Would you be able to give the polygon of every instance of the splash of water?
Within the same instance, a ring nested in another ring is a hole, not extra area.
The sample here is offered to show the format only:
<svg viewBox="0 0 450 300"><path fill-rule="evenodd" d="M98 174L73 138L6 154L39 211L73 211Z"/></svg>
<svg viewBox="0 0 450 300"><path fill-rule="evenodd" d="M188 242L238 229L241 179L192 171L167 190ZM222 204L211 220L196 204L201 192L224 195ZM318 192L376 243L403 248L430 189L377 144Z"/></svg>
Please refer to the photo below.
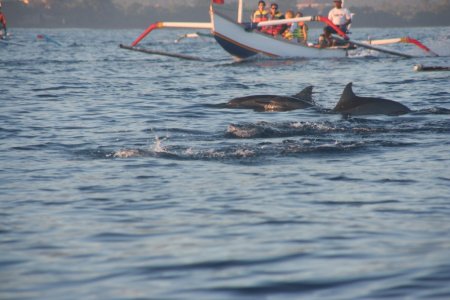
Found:
<svg viewBox="0 0 450 300"><path fill-rule="evenodd" d="M163 153L167 151L167 149L163 146L162 145L162 141L168 138L159 138L156 134L155 136L155 142L154 142L152 151L156 153Z"/></svg>

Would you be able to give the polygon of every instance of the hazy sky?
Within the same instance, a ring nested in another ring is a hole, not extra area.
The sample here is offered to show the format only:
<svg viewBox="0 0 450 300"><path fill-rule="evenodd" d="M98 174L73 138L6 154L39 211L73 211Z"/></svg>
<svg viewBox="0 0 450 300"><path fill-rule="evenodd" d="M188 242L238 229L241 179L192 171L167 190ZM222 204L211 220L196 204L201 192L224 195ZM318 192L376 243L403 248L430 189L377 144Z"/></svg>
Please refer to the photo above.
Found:
<svg viewBox="0 0 450 300"><path fill-rule="evenodd" d="M384 5L389 6L395 6L402 5L400 6L421 7L439 5L450 5L450 0L343 0L346 6L380 6ZM198 3L209 3L210 0L113 0L115 3L127 5L127 4L138 3L154 5L157 4L163 6L174 6L190 4L194 5ZM281 4L289 2L290 3L294 2L301 3L327 3L332 4L333 0L272 0L274 1L266 0L267 3L273 2L277 2ZM7 2L16 2L18 1L36 3L50 1L57 1L55 0L0 0L0 2L6 3ZM245 6L256 6L258 0L244 0ZM237 3L237 0L225 0L226 3ZM79 2L84 0L71 0L74 2Z"/></svg>
<svg viewBox="0 0 450 300"><path fill-rule="evenodd" d="M450 0L344 0L345 6L380 6L384 5L389 6L397 6L397 5L414 7L418 8L431 5L450 5ZM132 3L136 2L146 4L159 4L163 6L175 6L188 3L194 5L199 2L208 3L210 0L115 0L115 2L120 3ZM295 1L291 0L273 0L275 1L266 0L267 3L272 2L276 2L281 4L284 2L311 3L328 3L331 5L333 1L331 0L299 0ZM256 6L257 0L244 0L245 6ZM236 3L238 0L225 0L226 3Z"/></svg>
<svg viewBox="0 0 450 300"><path fill-rule="evenodd" d="M432 11L436 12L443 8L450 7L450 0L343 0L346 7L366 6L376 8L374 9L392 12L397 12L403 15L406 14L414 14L418 12ZM206 4L210 2L210 0L113 0L116 2L124 5L131 4L136 2L151 5L157 5L163 7L175 7L188 4L194 6L199 3ZM277 2L281 7L286 6L292 6L293 3L305 4L314 3L325 4L333 7L333 0L266 0L267 5L271 2ZM244 0L244 9L251 9L256 8L258 0ZM227 3L237 3L238 0L223 0Z"/></svg>
<svg viewBox="0 0 450 300"><path fill-rule="evenodd" d="M117 26L135 26L140 27L150 19L158 19L163 18L176 19L180 21L191 21L200 19L205 22L208 18L208 5L211 0L0 0L6 8L11 4L11 10L5 9L11 25L28 27L39 26L57 26L61 25L74 26L102 26L106 27ZM450 26L450 0L344 0L345 6L355 8L351 11L356 14L355 24L362 26L373 26L377 27L394 26ZM295 9L295 4L322 4L318 7L313 5L313 13L326 14L333 5L333 0L266 0L267 4L277 1L283 13L287 9ZM244 0L244 8L248 16L257 6L258 0ZM224 0L226 4L232 4L224 7L225 11L235 10L238 0ZM25 6L19 3L28 1L31 5ZM144 4L144 6L129 6L136 3ZM119 5L111 7L111 2ZM298 7L302 10L308 8ZM112 16L116 15L116 21ZM181 6L185 8L176 9ZM362 6L372 8L367 9Z"/></svg>
<svg viewBox="0 0 450 300"><path fill-rule="evenodd" d="M397 10L399 9L413 12L416 11L425 11L439 7L450 7L450 0L343 0L346 7L357 6L366 6L373 7L384 10ZM194 6L199 3L208 4L211 0L111 0L114 2L126 6L134 3L138 3L155 6L166 7L175 7L188 4ZM302 3L300 4L316 3L327 4L331 6L333 1L331 0L266 0L267 3L276 2L283 6L283 4ZM0 2L16 2L20 1L33 3L52 2L59 1L57 0L0 0ZM244 0L244 4L245 8L249 9L257 6L258 0ZM237 3L237 0L225 0L225 3ZM87 1L85 0L71 0L75 2Z"/></svg>

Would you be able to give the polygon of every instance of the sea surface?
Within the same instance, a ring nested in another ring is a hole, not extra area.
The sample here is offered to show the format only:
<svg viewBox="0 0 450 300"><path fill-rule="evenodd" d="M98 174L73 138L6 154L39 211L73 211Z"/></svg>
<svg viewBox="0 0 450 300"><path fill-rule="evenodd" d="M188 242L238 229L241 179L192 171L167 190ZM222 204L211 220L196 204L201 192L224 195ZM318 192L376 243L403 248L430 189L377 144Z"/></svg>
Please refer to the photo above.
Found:
<svg viewBox="0 0 450 300"><path fill-rule="evenodd" d="M144 30L32 29L11 28L9 41L0 43L0 299L207 299L450 299L450 72L414 72L413 65L450 66L450 27L428 28L353 29L352 40L409 36L416 38L441 56L431 58L415 46L403 44L384 46L419 57L407 59L361 49L344 59L267 59L262 57L237 63L209 37L175 40L189 31L161 30L152 32L140 45L145 48L196 56L204 61L192 61L119 49L119 44L129 44ZM400 116L373 116L347 117L314 109L285 112L258 112L242 109L225 109L214 106L236 97L258 94L292 95L313 84L315 103L324 108L333 108L349 81L358 96L389 98L408 106L413 112Z"/></svg>

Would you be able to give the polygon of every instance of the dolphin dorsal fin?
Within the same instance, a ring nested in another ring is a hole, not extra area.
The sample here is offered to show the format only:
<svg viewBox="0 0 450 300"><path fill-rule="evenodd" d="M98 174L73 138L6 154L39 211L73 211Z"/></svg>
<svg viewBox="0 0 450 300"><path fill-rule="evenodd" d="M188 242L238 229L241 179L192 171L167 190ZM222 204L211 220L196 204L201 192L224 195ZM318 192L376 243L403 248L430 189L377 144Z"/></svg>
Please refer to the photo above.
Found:
<svg viewBox="0 0 450 300"><path fill-rule="evenodd" d="M340 99L336 105L334 109L335 110L341 110L353 106L358 102L358 98L354 93L352 89L352 82L351 82L347 84L342 93Z"/></svg>
<svg viewBox="0 0 450 300"><path fill-rule="evenodd" d="M312 98L312 94L313 86L309 86L305 88L297 94L292 96L294 98L296 98L303 101L314 104L314 102Z"/></svg>

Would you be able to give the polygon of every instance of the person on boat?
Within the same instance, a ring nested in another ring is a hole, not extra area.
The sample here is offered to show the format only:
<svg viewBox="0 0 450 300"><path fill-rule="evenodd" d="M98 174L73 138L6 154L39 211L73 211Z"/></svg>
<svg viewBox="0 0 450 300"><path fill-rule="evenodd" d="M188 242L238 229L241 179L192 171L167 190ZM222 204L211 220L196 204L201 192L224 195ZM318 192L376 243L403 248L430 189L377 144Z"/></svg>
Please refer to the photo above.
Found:
<svg viewBox="0 0 450 300"><path fill-rule="evenodd" d="M325 27L323 30L323 34L320 35L319 38L318 44L314 45L314 47L318 48L322 48L335 47L345 49L356 49L354 45L346 41L339 39L334 38L331 31L329 27Z"/></svg>
<svg viewBox="0 0 450 300"><path fill-rule="evenodd" d="M275 36L280 34L285 30L286 26L287 25L280 24L279 25L265 26L262 31L270 35ZM272 2L271 7L268 16L268 20L275 20L284 19L284 17L282 13L278 11L278 4Z"/></svg>
<svg viewBox="0 0 450 300"><path fill-rule="evenodd" d="M295 34L296 38L297 36L297 41L300 43L306 44L307 43L309 26L304 22L302 21L297 23L298 27L297 31ZM296 16L294 17L298 18L303 17L303 14L301 12L297 12Z"/></svg>
<svg viewBox="0 0 450 300"><path fill-rule="evenodd" d="M7 34L6 18L5 17L2 11L2 5L0 2L0 37L2 38L6 38Z"/></svg>
<svg viewBox="0 0 450 300"><path fill-rule="evenodd" d="M297 27L295 22L291 23L287 23L285 24L286 28L285 29L282 33L283 38L290 40L293 40L294 36L294 32L296 28ZM284 15L284 18L287 20L294 18L294 14L292 10L287 10Z"/></svg>
<svg viewBox="0 0 450 300"><path fill-rule="evenodd" d="M266 3L263 1L259 1L258 4L258 9L255 11L254 12L252 16L252 22L254 23L258 23L262 21L267 21L268 19L268 13L265 9Z"/></svg>
<svg viewBox="0 0 450 300"><path fill-rule="evenodd" d="M341 29L344 33L347 33L348 26L349 26L352 20L351 14L349 10L347 8L343 8L342 5L342 0L333 0L335 7L331 9L328 15L328 19L335 25ZM338 33L331 26L327 26L331 31L331 33Z"/></svg>
<svg viewBox="0 0 450 300"><path fill-rule="evenodd" d="M298 42L304 44L306 44L307 40L308 30L308 26L303 22L295 22L293 23L288 23L287 28L283 33L283 37L289 40L297 39L295 40ZM289 19L293 18L293 12L289 9L285 14L285 19ZM299 18L303 16L302 12L297 12L295 16L295 18Z"/></svg>
<svg viewBox="0 0 450 300"><path fill-rule="evenodd" d="M333 38L331 34L332 33L329 27L325 27L323 30L323 32L319 37L318 44L314 46L317 48L326 48L330 47L335 46L336 42Z"/></svg>

